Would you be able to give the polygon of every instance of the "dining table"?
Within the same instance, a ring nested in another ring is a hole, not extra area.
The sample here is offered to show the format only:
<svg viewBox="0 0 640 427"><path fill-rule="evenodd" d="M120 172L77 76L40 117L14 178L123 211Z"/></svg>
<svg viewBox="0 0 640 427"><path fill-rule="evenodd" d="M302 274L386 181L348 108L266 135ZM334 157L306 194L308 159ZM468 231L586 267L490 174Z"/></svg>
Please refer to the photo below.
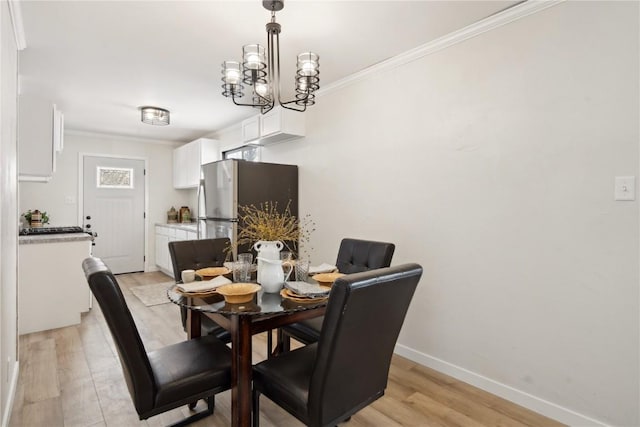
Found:
<svg viewBox="0 0 640 427"><path fill-rule="evenodd" d="M257 292L249 303L233 304L227 303L222 296L214 292L200 295L191 295L180 292L175 286L166 291L170 301L187 309L187 333L190 340L201 335L201 316L207 316L228 331L231 336L232 366L231 384L232 410L232 426L247 426L251 425L252 409L251 401L252 391L252 336L259 333L276 329L288 324L323 315L326 308L327 298L306 300L288 298L278 293ZM269 357L271 357L271 339L269 339Z"/></svg>

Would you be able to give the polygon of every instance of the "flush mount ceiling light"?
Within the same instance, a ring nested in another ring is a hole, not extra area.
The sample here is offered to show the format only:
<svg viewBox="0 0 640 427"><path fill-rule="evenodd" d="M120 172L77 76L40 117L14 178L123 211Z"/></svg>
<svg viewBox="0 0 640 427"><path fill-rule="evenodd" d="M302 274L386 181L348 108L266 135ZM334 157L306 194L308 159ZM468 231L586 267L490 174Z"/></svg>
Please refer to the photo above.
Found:
<svg viewBox="0 0 640 427"><path fill-rule="evenodd" d="M165 126L170 124L170 113L168 110L156 107L146 106L140 108L141 112L141 122L153 125Z"/></svg>
<svg viewBox="0 0 640 427"><path fill-rule="evenodd" d="M285 0L263 0L263 7L271 12L271 22L266 24L267 38L267 49L258 44L245 45L242 49L243 53L242 62L232 61L225 61L222 65L223 96L231 98L236 105L256 107L261 109L262 115L274 107L276 102L285 108L297 111L305 111L307 106L315 104L315 93L319 88L319 56L311 52L300 53L297 57L297 69L295 77L295 99L283 102L280 97L280 60L279 37L281 26L275 20L275 12L283 9ZM244 85L249 86L251 93L244 99Z"/></svg>

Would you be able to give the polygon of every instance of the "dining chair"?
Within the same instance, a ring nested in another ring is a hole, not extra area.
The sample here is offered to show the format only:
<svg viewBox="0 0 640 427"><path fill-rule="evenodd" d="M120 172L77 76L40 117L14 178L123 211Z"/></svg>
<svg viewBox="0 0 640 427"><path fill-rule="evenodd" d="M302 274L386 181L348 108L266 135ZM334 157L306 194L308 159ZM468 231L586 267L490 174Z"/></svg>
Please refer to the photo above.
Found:
<svg viewBox="0 0 640 427"><path fill-rule="evenodd" d="M253 367L253 427L259 427L259 395L264 395L308 426L335 426L382 396L386 388L390 364L396 342L414 292L422 274L422 267L416 263L397 266L357 273L341 277L332 286L319 340L315 343L291 351L259 363Z"/></svg>
<svg viewBox="0 0 640 427"><path fill-rule="evenodd" d="M196 413L173 426L182 426L211 415L214 409L214 395L231 387L231 351L225 344L213 336L207 336L167 346L153 351L147 352L130 311L114 276L101 259L90 256L81 263L90 288L99 304L116 346L122 369L136 411L142 420L184 405L194 408L197 401L204 398L207 402L207 410Z"/></svg>
<svg viewBox="0 0 640 427"><path fill-rule="evenodd" d="M176 283L181 283L181 271L189 269L196 270L208 267L217 267L222 266L230 254L229 249L231 242L229 238L213 238L208 239L177 241L169 242L169 251L172 263ZM226 343L231 342L231 337L228 331L223 328L207 317L202 316L201 321L201 333L204 335L213 335ZM187 309L180 306L181 318L183 327L186 331Z"/></svg>
<svg viewBox="0 0 640 427"><path fill-rule="evenodd" d="M393 243L355 239L351 238L344 238L341 242L338 252L336 263L339 272L349 274L371 270L390 266L395 248ZM323 317L318 317L287 325L278 331L277 350L285 352L290 350L290 337L304 344L309 344L317 341L320 335L320 331L323 321Z"/></svg>

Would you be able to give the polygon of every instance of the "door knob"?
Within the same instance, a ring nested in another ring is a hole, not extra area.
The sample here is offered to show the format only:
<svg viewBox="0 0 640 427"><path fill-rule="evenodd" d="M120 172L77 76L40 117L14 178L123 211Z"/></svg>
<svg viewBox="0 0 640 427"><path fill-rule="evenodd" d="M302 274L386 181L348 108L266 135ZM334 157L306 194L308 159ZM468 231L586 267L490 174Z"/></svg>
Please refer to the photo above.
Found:
<svg viewBox="0 0 640 427"><path fill-rule="evenodd" d="M89 215L87 215L86 218L87 220L91 220L91 216Z"/></svg>
<svg viewBox="0 0 640 427"><path fill-rule="evenodd" d="M85 228L86 227L88 229L92 228L91 227L91 224L86 224Z"/></svg>

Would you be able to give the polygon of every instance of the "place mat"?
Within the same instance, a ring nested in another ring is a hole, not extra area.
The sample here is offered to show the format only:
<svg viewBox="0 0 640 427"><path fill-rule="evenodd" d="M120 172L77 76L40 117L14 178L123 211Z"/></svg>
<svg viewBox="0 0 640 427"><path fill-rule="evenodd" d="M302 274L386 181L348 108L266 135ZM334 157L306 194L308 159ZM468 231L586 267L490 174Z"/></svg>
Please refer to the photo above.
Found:
<svg viewBox="0 0 640 427"><path fill-rule="evenodd" d="M208 290L200 291L188 292L182 291L177 285L172 289L175 291L180 294L184 296L191 297L204 297L214 295L219 295L216 288Z"/></svg>
<svg viewBox="0 0 640 427"><path fill-rule="evenodd" d="M316 297L323 297L328 295L331 289L330 287L326 286L321 286L317 284L314 284L301 281L293 281L289 282L285 282L284 287L290 290L294 293L299 296Z"/></svg>
<svg viewBox="0 0 640 427"><path fill-rule="evenodd" d="M313 303L322 302L328 299L328 296L324 297L314 298L302 296L296 294L292 291L284 287L280 292L280 294L283 298L297 302L304 303Z"/></svg>

